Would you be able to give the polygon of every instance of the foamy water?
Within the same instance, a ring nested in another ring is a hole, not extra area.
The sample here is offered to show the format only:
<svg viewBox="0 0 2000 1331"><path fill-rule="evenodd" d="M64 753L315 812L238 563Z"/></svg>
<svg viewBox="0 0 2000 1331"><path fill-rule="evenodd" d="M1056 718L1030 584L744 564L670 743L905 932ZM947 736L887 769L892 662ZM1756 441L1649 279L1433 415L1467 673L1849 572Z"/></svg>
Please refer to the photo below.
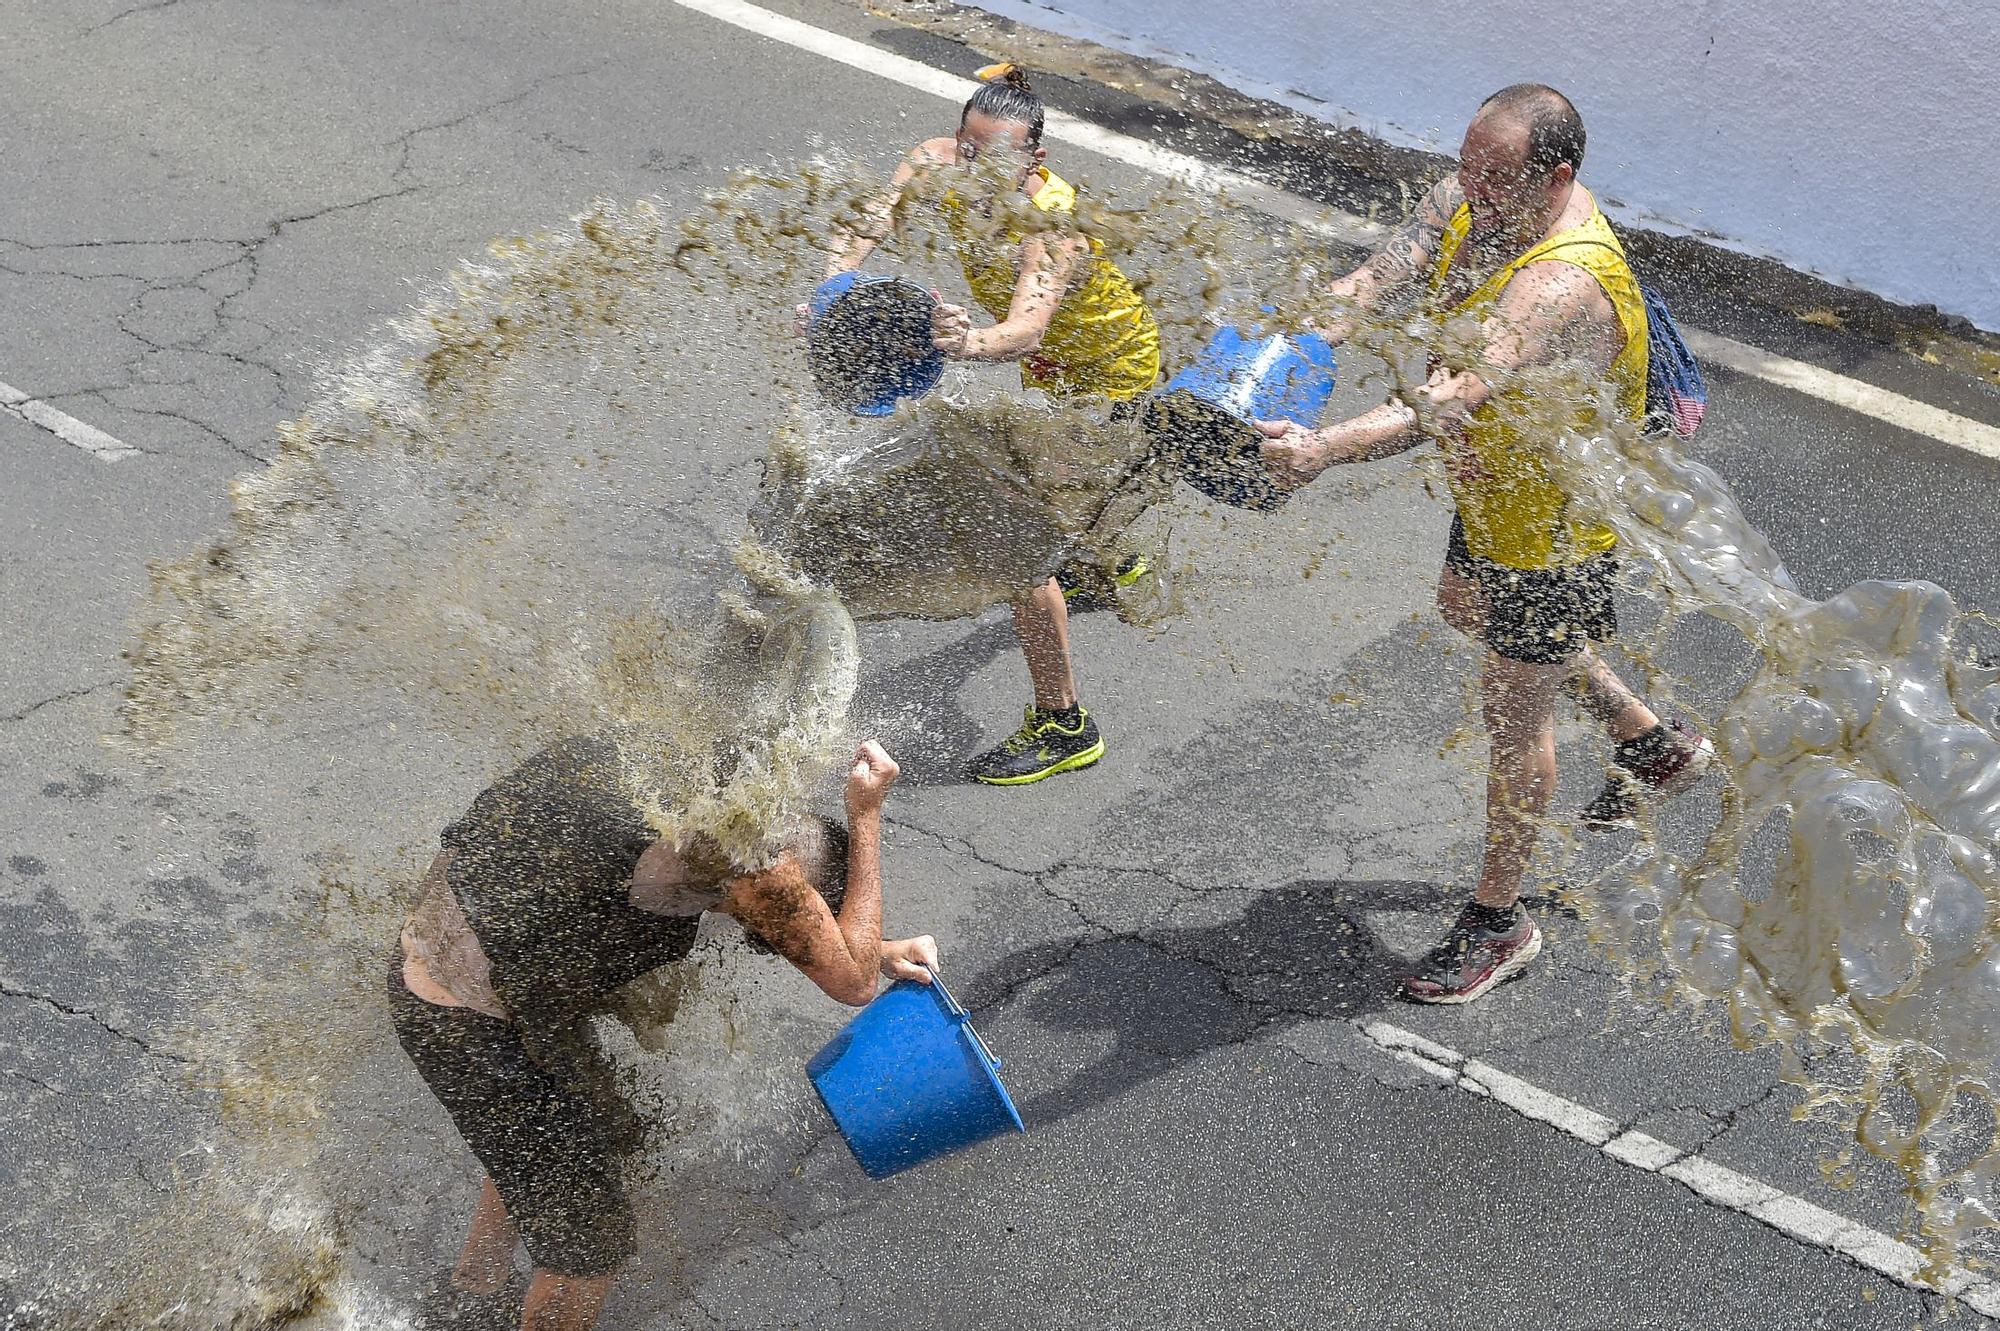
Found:
<svg viewBox="0 0 2000 1331"><path fill-rule="evenodd" d="M1646 847L1602 877L1593 906L1601 938L1636 971L1662 959L1683 994L1727 1003L1739 1043L1777 1045L1814 1102L1843 1110L1858 1147L1898 1165L1936 1261L2000 1217L2000 1143L1994 1138L2000 1024L2000 668L1976 666L1956 636L1961 617L1949 592L1929 582L1864 582L1822 602L1805 597L1715 473L1661 441L1630 435L1569 440L1561 454L1566 482L1616 527L1626 551L1643 557L1673 611L1709 613L1736 626L1759 651L1758 669L1719 717L1714 738L1731 777L1722 822L1697 855L1684 863ZM1862 1073L1856 1082L1819 1083L1801 1056L1831 1045L1858 1056ZM1750 841L1774 821L1785 845L1770 882L1748 875Z"/></svg>

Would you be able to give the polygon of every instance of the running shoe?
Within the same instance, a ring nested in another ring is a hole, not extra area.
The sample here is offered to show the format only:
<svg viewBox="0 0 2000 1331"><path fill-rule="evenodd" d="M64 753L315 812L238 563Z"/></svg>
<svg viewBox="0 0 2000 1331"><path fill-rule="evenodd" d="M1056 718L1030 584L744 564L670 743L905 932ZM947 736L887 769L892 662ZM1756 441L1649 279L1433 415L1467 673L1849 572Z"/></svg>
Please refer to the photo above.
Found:
<svg viewBox="0 0 2000 1331"><path fill-rule="evenodd" d="M1586 827L1602 830L1636 827L1639 810L1644 803L1665 801L1689 789L1703 777L1715 759L1713 742L1677 720L1633 741L1615 745L1608 778L1602 790L1578 812L1578 821Z"/></svg>
<svg viewBox="0 0 2000 1331"><path fill-rule="evenodd" d="M1402 981L1401 994L1410 1001L1433 1004L1462 1004L1475 1000L1500 983L1520 975L1542 948L1541 931L1517 904L1512 909L1512 923L1499 929L1478 924L1479 912L1469 903L1444 937Z"/></svg>
<svg viewBox="0 0 2000 1331"><path fill-rule="evenodd" d="M997 747L971 760L966 772L975 780L992 785L1024 785L1061 773L1096 764L1106 751L1101 734L1085 709L1077 708L1074 721L1065 721L1060 713L1044 711L1030 704L1025 710L1023 727Z"/></svg>
<svg viewBox="0 0 2000 1331"><path fill-rule="evenodd" d="M1069 608L1081 610L1108 608L1114 604L1115 592L1133 586L1152 571L1145 557L1134 554L1126 557L1107 579L1099 569L1083 563L1067 564L1055 574Z"/></svg>

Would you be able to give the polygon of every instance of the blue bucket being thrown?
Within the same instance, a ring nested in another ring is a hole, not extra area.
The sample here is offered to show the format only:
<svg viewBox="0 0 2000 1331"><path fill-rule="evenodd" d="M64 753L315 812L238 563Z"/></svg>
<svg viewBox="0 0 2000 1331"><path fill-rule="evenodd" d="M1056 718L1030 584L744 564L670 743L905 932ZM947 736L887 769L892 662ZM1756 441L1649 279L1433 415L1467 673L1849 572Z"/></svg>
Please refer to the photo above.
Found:
<svg viewBox="0 0 2000 1331"><path fill-rule="evenodd" d="M1023 1121L998 1076L999 1065L971 1025L969 1016L932 972L931 984L900 980L880 995L809 1061L806 1071L860 1166L872 1178L881 1179L1010 1131L1025 1131Z"/></svg>
<svg viewBox="0 0 2000 1331"><path fill-rule="evenodd" d="M888 415L902 399L922 397L939 383L945 367L945 356L932 345L933 317L939 301L930 291L908 280L887 275L844 272L818 285L809 304L806 338L808 368L820 393L841 409L860 416Z"/></svg>
<svg viewBox="0 0 2000 1331"><path fill-rule="evenodd" d="M1177 468L1182 478L1201 492L1235 506L1269 512L1283 504L1288 493L1276 484L1261 459L1263 436L1250 421L1285 419L1310 428L1316 425L1336 385L1337 363L1332 346L1323 338L1310 333L1264 335L1226 326L1216 332L1195 361L1176 374L1148 403L1143 420L1159 454Z"/></svg>

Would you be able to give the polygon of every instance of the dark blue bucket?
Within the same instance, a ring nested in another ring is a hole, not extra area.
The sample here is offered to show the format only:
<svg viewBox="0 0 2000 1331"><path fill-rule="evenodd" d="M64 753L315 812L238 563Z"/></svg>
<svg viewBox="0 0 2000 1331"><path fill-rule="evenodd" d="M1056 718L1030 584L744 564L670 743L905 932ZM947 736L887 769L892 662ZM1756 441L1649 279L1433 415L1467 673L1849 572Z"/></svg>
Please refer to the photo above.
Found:
<svg viewBox="0 0 2000 1331"><path fill-rule="evenodd" d="M936 297L917 284L892 276L845 272L821 282L808 305L807 365L821 394L852 414L873 416L891 413L900 399L920 397L936 386L945 369L945 356L931 344Z"/></svg>
<svg viewBox="0 0 2000 1331"><path fill-rule="evenodd" d="M1255 420L1287 419L1310 428L1316 424L1335 388L1337 365L1333 347L1313 333L1261 335L1226 326L1215 334L1195 361L1176 374L1148 405L1144 421L1161 455L1177 466L1183 479L1205 494L1236 506L1269 511L1282 505L1287 495L1271 478L1261 459L1262 434L1248 423Z"/></svg>
<svg viewBox="0 0 2000 1331"><path fill-rule="evenodd" d="M966 1013L934 975L931 985L901 980L880 995L810 1060L806 1071L859 1164L872 1178L883 1178L1006 1132L1026 1130L998 1075L999 1064L975 1032Z"/></svg>

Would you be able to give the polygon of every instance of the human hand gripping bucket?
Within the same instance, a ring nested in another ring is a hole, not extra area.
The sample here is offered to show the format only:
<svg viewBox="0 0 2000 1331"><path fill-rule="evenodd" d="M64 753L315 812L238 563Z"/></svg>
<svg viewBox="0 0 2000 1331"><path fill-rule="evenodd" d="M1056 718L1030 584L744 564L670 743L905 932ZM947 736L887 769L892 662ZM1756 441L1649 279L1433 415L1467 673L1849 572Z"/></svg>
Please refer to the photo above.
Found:
<svg viewBox="0 0 2000 1331"><path fill-rule="evenodd" d="M916 283L891 276L846 271L820 283L808 305L807 366L820 393L840 408L856 415L877 416L891 413L900 399L921 397L940 382L946 359L932 344L936 297Z"/></svg>
<svg viewBox="0 0 2000 1331"><path fill-rule="evenodd" d="M1235 506L1264 511L1277 509L1287 497L1262 460L1263 435L1250 422L1285 418L1308 428L1315 426L1335 387L1337 364L1333 349L1325 339L1310 333L1262 335L1227 326L1215 333L1196 360L1176 374L1148 403L1143 422L1160 456L1176 467L1182 478L1201 492Z"/></svg>
<svg viewBox="0 0 2000 1331"><path fill-rule="evenodd" d="M810 1060L806 1071L860 1166L870 1177L880 1179L1009 1131L1025 1131L1022 1120L998 1076L999 1065L971 1025L969 1017L933 972L931 984L900 980L881 994Z"/></svg>

